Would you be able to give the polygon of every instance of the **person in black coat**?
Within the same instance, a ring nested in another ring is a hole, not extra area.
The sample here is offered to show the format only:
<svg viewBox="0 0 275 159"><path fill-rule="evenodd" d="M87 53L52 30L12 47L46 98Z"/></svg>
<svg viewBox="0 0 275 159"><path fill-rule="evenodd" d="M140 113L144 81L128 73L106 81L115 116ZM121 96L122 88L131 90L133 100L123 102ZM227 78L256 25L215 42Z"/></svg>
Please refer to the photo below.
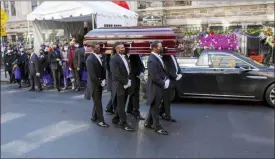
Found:
<svg viewBox="0 0 275 159"><path fill-rule="evenodd" d="M4 57L5 68L5 72L8 72L9 76L10 80L9 78L10 83L13 83L14 81L13 72L12 74L13 66L12 64L15 60L15 54L14 56L13 52L10 47L8 47L7 52Z"/></svg>
<svg viewBox="0 0 275 159"><path fill-rule="evenodd" d="M91 120L94 122L97 122L97 125L103 127L108 127L104 120L103 114L102 101L102 97L103 87L105 86L106 82L105 77L106 79L106 74L104 66L101 59L100 46L98 43L94 42L92 46L94 53L90 54L86 61L87 71L88 75L87 80L87 86L86 90L85 97L88 100L92 97L94 105L93 110L92 116Z"/></svg>
<svg viewBox="0 0 275 159"><path fill-rule="evenodd" d="M129 101L126 112L134 117L135 119L144 120L144 119L140 114L139 107L140 103L139 103L140 85L140 78L143 78L144 76L145 67L144 66L140 56L138 55L133 55L129 55L129 56L131 68L130 78L131 82L131 86L129 89L129 94L130 96Z"/></svg>
<svg viewBox="0 0 275 159"><path fill-rule="evenodd" d="M116 42L113 47L112 50L112 54L105 54L104 57L105 65L107 76L107 90L111 92L111 96L107 105L105 110L106 113L114 114L114 113L116 109L116 98L115 96L113 100L112 98L114 95L113 96L112 85L112 75L110 67L110 61L111 57L115 55L117 53L115 48L117 48L115 47L121 43L117 42Z"/></svg>
<svg viewBox="0 0 275 159"><path fill-rule="evenodd" d="M126 99L128 95L128 89L131 85L130 74L130 69L131 71L129 60L127 55L126 54L124 46L121 42L120 44L119 43L115 48L117 53L113 56L112 57L110 61L110 67L112 75L112 96L113 102L116 96L117 109L116 107L116 110L115 115L112 121L114 124L118 124L122 127L121 128L127 131L134 131L134 130L127 122L127 118L125 110Z"/></svg>
<svg viewBox="0 0 275 159"><path fill-rule="evenodd" d="M168 88L170 84L170 80L167 76L167 71L163 61L160 54L164 51L163 50L162 43L159 41L155 41L151 43L152 52L148 59L147 65L148 67L148 74L147 89L146 94L147 92L147 102L150 107L149 113L144 125L145 128L150 128L155 130L158 134L167 135L169 135L167 131L163 129L159 121L159 108L163 99L164 90Z"/></svg>
<svg viewBox="0 0 275 159"><path fill-rule="evenodd" d="M40 73L39 58L37 54L36 53L35 54L33 49L30 49L30 53L31 53L29 61L29 76L31 87L32 88L28 91L35 91L35 86L39 87L38 88L37 92L38 91L42 91L42 87L40 81Z"/></svg>
<svg viewBox="0 0 275 159"><path fill-rule="evenodd" d="M24 82L28 84L30 87L28 72L28 67L25 66L28 65L28 57L26 52L25 52L23 47L22 46L19 50L18 59L17 64L20 70L22 79L23 81ZM21 80L17 81L19 82L19 86L21 87Z"/></svg>
<svg viewBox="0 0 275 159"><path fill-rule="evenodd" d="M55 42L53 45L53 49L48 55L48 61L50 64L51 70L53 75L54 85L54 86L57 90L59 92L61 91L60 87L60 83L62 68L62 58L61 54L58 50L57 48L57 44Z"/></svg>
<svg viewBox="0 0 275 159"><path fill-rule="evenodd" d="M164 55L162 58L167 70L168 77L175 87L178 81L181 79L182 75L181 69L176 58L176 56L172 55ZM170 88L164 90L163 100L162 104L160 108L160 116L164 119L171 122L176 122L176 120L171 117L170 104L173 99L170 99L170 94L172 94L173 89L176 89L172 87L168 87Z"/></svg>

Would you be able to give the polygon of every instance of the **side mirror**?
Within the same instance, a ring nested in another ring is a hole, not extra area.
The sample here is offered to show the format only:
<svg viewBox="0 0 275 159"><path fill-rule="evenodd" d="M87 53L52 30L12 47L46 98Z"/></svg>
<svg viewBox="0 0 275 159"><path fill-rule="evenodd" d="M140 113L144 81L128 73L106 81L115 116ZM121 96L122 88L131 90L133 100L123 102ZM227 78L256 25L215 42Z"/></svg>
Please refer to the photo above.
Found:
<svg viewBox="0 0 275 159"><path fill-rule="evenodd" d="M253 70L249 67L250 66L240 64L236 64L235 68L237 68L242 72L248 72Z"/></svg>

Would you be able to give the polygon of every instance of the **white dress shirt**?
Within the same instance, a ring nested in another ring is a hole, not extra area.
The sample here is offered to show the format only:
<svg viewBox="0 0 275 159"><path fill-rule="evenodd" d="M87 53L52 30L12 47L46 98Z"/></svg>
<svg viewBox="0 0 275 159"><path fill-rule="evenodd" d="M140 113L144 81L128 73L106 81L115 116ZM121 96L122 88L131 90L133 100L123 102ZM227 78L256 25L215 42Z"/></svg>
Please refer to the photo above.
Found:
<svg viewBox="0 0 275 159"><path fill-rule="evenodd" d="M99 55L95 53L93 53L100 63L102 67L102 63L101 59Z"/></svg>
<svg viewBox="0 0 275 159"><path fill-rule="evenodd" d="M122 59L127 70L129 76L130 72L130 71L127 60L125 59L125 55L123 55L119 54L119 55Z"/></svg>
<svg viewBox="0 0 275 159"><path fill-rule="evenodd" d="M175 57L172 55L170 55L173 60L174 64L176 68L176 73L178 73L178 67Z"/></svg>
<svg viewBox="0 0 275 159"><path fill-rule="evenodd" d="M164 65L162 58L160 57L161 56L153 52L150 52L157 57L160 61L163 67L164 68L165 68Z"/></svg>

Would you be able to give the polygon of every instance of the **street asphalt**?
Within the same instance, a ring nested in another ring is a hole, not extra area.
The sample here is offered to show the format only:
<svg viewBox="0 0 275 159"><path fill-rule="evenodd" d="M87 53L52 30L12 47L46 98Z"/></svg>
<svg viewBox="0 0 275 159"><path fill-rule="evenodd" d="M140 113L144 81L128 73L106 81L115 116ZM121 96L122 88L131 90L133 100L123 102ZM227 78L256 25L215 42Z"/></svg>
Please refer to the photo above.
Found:
<svg viewBox="0 0 275 159"><path fill-rule="evenodd" d="M274 158L274 110L261 104L244 102L212 101L195 100L189 101L183 100L172 105L172 116L177 119L177 123L171 123L161 120L163 127L169 132L169 136L161 136L143 127L144 121L137 121L131 118L128 119L136 130L135 132L126 132L111 123L112 116L105 115L106 122L110 124L110 128L101 128L90 122L90 118L92 110L92 101L83 100L83 92L74 92L68 91L59 93L54 90L46 90L43 92L28 92L26 88L18 89L17 85L3 84L1 86L1 158L5 158L9 157L16 158L56 158L60 157L65 158ZM142 115L146 116L149 107L142 103L141 108ZM103 94L103 106L105 106L109 98L109 93Z"/></svg>

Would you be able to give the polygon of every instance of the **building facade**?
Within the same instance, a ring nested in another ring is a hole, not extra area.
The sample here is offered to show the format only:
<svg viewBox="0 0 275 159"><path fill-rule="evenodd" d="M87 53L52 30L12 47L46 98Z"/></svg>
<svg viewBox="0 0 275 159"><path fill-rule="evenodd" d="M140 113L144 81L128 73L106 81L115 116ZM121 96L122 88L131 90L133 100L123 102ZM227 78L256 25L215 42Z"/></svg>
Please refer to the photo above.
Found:
<svg viewBox="0 0 275 159"><path fill-rule="evenodd" d="M20 1L16 0L18 1L1 1L1 7L6 13L9 17L9 18L5 25L4 25L6 29L7 35L7 37L4 37L4 41L12 41L14 42L20 39L23 40L28 40L32 38L33 37L33 33L32 24L27 22L27 15L33 11L36 7L40 5L43 1L41 0Z"/></svg>
<svg viewBox="0 0 275 159"><path fill-rule="evenodd" d="M229 1L172 1L168 0L164 1L141 1L129 4L137 7L130 7L139 14L139 25L164 25L173 27L176 33L182 36L186 36L186 32L194 30L202 31L217 30L222 30L238 28L245 30L252 28L260 28L264 26L274 26L274 1L265 0L251 1L237 1L233 0ZM241 53L248 54L252 51L259 51L259 39L255 39L243 37L240 40ZM184 43L185 48L181 55L184 56L189 56L195 44L195 39L190 40L185 40Z"/></svg>

